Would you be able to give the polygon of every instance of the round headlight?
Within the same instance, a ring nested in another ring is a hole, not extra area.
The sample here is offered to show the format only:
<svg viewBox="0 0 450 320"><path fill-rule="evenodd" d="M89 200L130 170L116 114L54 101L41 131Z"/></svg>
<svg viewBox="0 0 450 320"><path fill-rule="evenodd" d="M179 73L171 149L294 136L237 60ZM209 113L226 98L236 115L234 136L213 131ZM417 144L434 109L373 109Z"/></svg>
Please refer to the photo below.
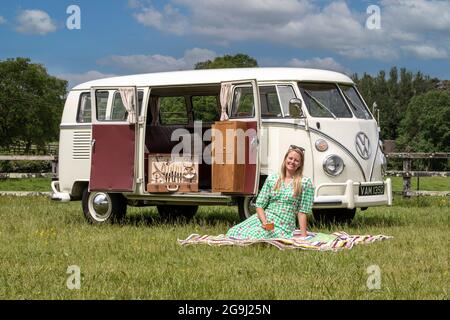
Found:
<svg viewBox="0 0 450 320"><path fill-rule="evenodd" d="M327 150L328 149L328 145L326 141L323 139L319 139L315 142L315 146L318 151L323 152Z"/></svg>
<svg viewBox="0 0 450 320"><path fill-rule="evenodd" d="M328 174L332 176L337 176L342 173L343 170L345 165L344 166L344 161L339 156L335 155L330 155L324 160L323 167L324 171Z"/></svg>

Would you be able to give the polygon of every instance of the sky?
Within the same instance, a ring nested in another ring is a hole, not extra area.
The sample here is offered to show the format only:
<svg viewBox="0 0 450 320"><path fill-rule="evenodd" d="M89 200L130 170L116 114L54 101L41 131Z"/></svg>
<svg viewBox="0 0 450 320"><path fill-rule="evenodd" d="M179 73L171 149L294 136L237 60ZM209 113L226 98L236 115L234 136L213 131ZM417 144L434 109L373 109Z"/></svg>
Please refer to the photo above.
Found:
<svg viewBox="0 0 450 320"><path fill-rule="evenodd" d="M153 72L193 69L196 63L227 54L243 53L256 58L260 67L307 67L339 71L350 75L355 73L376 75L381 69L388 72L392 65L442 79L450 79L450 1L434 0L364 0L360 1L292 0L123 0L2 0L0 6L0 60L18 57L28 57L34 62L44 64L50 74L68 80L70 87L83 82L104 77Z"/></svg>

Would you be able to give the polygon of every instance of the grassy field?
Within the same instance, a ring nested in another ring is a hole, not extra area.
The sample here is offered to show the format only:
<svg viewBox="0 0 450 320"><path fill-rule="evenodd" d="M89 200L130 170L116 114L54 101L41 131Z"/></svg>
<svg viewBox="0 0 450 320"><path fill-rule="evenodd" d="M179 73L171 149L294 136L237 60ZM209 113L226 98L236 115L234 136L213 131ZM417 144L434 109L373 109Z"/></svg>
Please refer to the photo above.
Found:
<svg viewBox="0 0 450 320"><path fill-rule="evenodd" d="M51 178L33 178L31 179L8 179L0 180L0 191L31 191L48 192L52 190L50 186L51 182Z"/></svg>
<svg viewBox="0 0 450 320"><path fill-rule="evenodd" d="M50 188L51 179L41 178L37 178L33 179L10 179L0 180L0 191L42 191L40 192L51 191ZM450 191L450 179L443 177L424 177L419 180L420 190L435 191ZM403 188L403 180L399 177L393 177L392 180L394 192L400 192ZM412 190L417 190L417 178L411 178L411 186Z"/></svg>
<svg viewBox="0 0 450 320"><path fill-rule="evenodd" d="M239 221L234 207L202 207L191 223L164 223L159 220L155 208L130 208L124 225L93 226L86 223L82 215L80 202L56 203L42 197L13 198L0 196L0 299L449 299L449 281L448 258L450 199L424 197L408 200L396 198L394 206L374 208L359 213L351 225L318 226L310 217L310 230L324 232L345 231L351 234L384 234L394 236L394 239L356 247L351 250L338 252L282 251L268 245L258 245L247 247L211 247L204 245L181 247L176 239L183 239L192 233L209 234L220 234ZM67 268L73 265L79 266L81 271L81 289L69 290L66 284L68 277ZM373 264L379 266L381 273L381 289L371 290L366 286L369 275L366 269Z"/></svg>

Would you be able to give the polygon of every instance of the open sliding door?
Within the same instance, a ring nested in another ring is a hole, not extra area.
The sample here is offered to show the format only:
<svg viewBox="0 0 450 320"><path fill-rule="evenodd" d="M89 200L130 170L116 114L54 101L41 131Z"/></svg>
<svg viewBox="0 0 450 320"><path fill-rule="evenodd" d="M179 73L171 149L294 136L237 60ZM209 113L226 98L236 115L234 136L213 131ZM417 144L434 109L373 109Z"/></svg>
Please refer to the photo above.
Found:
<svg viewBox="0 0 450 320"><path fill-rule="evenodd" d="M89 191L126 192L133 192L135 187L135 169L137 92L136 87L91 87L92 118L91 165Z"/></svg>

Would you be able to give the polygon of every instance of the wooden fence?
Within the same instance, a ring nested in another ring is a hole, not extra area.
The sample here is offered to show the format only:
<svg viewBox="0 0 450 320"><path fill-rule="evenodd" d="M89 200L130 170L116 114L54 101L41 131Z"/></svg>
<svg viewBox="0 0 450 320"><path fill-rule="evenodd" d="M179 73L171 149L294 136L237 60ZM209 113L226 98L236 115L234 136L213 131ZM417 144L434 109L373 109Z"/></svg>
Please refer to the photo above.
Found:
<svg viewBox="0 0 450 320"><path fill-rule="evenodd" d="M28 178L45 177L49 177L56 178L58 175L58 157L55 155L45 155L41 156L33 155L0 155L0 161L47 161L51 162L52 169L51 173L0 173L0 178Z"/></svg>
<svg viewBox="0 0 450 320"><path fill-rule="evenodd" d="M415 191L411 190L411 177L417 177L418 181L418 189L419 187L419 177L433 177L437 176L444 177L450 177L450 171L415 171L411 170L412 166L412 161L416 159L446 159L450 158L450 153L388 153L386 156L388 160L393 159L403 159L403 170L391 170L386 172L387 176L403 177L403 196L408 197L421 195L446 196L450 195L450 191ZM36 156L38 155L0 155L0 161L18 161L22 160L31 161L50 161L52 165L52 173L0 173L0 178L24 178L47 177L57 178L58 174L58 157L54 155Z"/></svg>
<svg viewBox="0 0 450 320"><path fill-rule="evenodd" d="M35 145L30 146L27 151L26 145L22 143L18 143L13 145L9 147L0 148L0 154L9 155L58 155L59 145L58 143L50 143L43 147L39 147Z"/></svg>
<svg viewBox="0 0 450 320"><path fill-rule="evenodd" d="M388 153L386 155L387 159L403 159L403 171L393 170L385 172L387 176L392 176L403 177L403 190L402 192L403 196L408 197L422 195L442 196L446 196L450 195L450 191L415 191L411 190L411 177L417 177L418 181L418 190L420 185L419 180L420 177L450 177L450 171L412 171L412 161L416 159L446 159L450 158L450 153Z"/></svg>

